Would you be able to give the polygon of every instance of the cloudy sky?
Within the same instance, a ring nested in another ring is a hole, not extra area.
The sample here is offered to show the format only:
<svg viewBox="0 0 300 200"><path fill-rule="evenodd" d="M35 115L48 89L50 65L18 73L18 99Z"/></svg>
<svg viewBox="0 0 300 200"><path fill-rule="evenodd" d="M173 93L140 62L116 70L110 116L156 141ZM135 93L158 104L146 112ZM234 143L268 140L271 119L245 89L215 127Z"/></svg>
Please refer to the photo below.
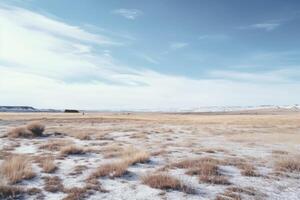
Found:
<svg viewBox="0 0 300 200"><path fill-rule="evenodd" d="M112 109L152 109L193 108L203 106L237 106L275 104L280 105L300 103L300 2L296 0L254 0L250 1L230 0L226 1L218 0L157 0L153 1L129 0L116 0L112 1L96 0L77 1L69 0L0 0L0 105L26 105L42 108Z"/></svg>

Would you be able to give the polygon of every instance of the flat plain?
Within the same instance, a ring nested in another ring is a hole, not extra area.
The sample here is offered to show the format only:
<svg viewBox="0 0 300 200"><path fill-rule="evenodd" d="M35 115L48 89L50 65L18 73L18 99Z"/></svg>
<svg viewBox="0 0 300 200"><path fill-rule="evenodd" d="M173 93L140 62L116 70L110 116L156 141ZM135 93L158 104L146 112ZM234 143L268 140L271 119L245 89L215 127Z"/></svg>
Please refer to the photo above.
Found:
<svg viewBox="0 0 300 200"><path fill-rule="evenodd" d="M0 113L0 199L63 199L67 200L84 199L173 199L214 199L218 200L261 199L300 199L300 112L261 112L239 113L117 113L88 113L83 114L59 113Z"/></svg>

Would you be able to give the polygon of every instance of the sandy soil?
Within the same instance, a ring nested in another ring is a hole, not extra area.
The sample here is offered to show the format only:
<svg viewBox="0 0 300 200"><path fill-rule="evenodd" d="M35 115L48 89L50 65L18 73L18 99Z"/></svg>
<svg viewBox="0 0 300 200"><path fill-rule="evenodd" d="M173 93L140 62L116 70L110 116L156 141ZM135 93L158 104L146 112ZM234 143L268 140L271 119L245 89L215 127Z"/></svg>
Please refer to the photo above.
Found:
<svg viewBox="0 0 300 200"><path fill-rule="evenodd" d="M86 185L88 177L100 166L104 164L117 162L123 159L122 152L132 149L149 153L149 160L129 165L126 173L119 177L96 177L101 190L93 189L89 190L89 193L72 199L209 199L300 199L300 175L297 166L294 170L278 169L278 163L284 160L299 160L300 140L300 114L296 112L272 113L256 113L215 114L210 114L132 113L97 113L75 114L53 113L0 113L0 164L4 163L7 158L14 155L20 155L30 158L36 176L28 180L23 180L14 184L9 184L5 179L5 174L1 174L2 184L10 186L18 186L25 189L34 188L41 190L37 193L31 194L27 192L21 195L26 199L63 199L69 196L68 189L77 188L82 188ZM176 167L176 163L185 160L202 159L200 158L210 158L218 160L218 171L229 180L229 184L215 184L201 181L198 176L186 173L189 169ZM164 173L176 178L194 190L192 194L172 189L154 189L143 183L143 177L152 173ZM5 136L10 129L27 124L33 121L38 121L44 124L46 128L44 137L28 138L10 138ZM72 144L86 149L86 154L62 156L60 149L52 150L41 148L41 146L54 141L64 141L64 147ZM52 192L45 189L46 183L44 178L48 176L52 177L57 176L61 178L61 183L65 189ZM52 157L58 169L52 173L44 173L38 161L38 157L42 159ZM251 166L256 175L244 175L242 165L236 163L242 161L243 165ZM229 194L228 190L233 187L241 189Z"/></svg>

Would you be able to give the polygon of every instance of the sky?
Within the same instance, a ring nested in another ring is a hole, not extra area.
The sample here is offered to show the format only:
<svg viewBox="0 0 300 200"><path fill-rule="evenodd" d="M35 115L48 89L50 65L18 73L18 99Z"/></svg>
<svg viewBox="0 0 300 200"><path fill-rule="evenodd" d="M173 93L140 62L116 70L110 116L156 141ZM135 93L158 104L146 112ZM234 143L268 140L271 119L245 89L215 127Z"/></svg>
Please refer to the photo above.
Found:
<svg viewBox="0 0 300 200"><path fill-rule="evenodd" d="M231 0L155 0L151 1L141 0L87 0L83 1L65 0L0 0L0 105L25 105L40 108L49 108L62 109L66 108L104 110L125 110L146 109L150 110L191 109L206 106L244 106L267 105L287 105L300 104L300 0L253 0L249 1Z"/></svg>

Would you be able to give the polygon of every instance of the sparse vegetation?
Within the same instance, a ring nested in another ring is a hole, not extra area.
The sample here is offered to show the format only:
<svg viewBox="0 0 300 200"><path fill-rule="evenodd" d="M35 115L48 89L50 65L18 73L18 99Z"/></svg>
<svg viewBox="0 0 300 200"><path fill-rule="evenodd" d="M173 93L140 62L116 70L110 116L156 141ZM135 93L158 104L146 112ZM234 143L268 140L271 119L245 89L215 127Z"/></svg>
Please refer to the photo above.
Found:
<svg viewBox="0 0 300 200"><path fill-rule="evenodd" d="M32 168L31 163L28 158L18 155L14 155L16 156L12 156L2 162L0 170L2 176L5 177L8 182L12 184L16 183L24 179L30 179L34 177L35 177L36 174L34 173Z"/></svg>
<svg viewBox="0 0 300 200"><path fill-rule="evenodd" d="M45 183L44 188L46 191L54 193L61 191L65 190L64 189L64 187L61 180L58 176L52 176L54 177L48 176L44 177L43 178Z"/></svg>
<svg viewBox="0 0 300 200"><path fill-rule="evenodd" d="M67 155L85 154L86 152L87 151L83 148L78 146L73 145L69 145L69 146L62 147L60 153L61 151L61 154L66 156Z"/></svg>
<svg viewBox="0 0 300 200"><path fill-rule="evenodd" d="M39 137L42 136L45 129L45 126L42 124L38 122L33 122L31 123L26 126L29 131L32 132L35 137Z"/></svg>
<svg viewBox="0 0 300 200"><path fill-rule="evenodd" d="M39 149L45 149L51 151L59 151L62 147L72 144L72 141L70 141L61 139L59 140L50 140L44 144L40 145Z"/></svg>
<svg viewBox="0 0 300 200"><path fill-rule="evenodd" d="M296 157L287 157L279 159L275 164L275 170L279 171L292 172L300 172L300 157L294 156Z"/></svg>
<svg viewBox="0 0 300 200"><path fill-rule="evenodd" d="M45 129L45 126L42 124L38 122L32 122L26 126L22 126L11 129L8 133L8 137L13 138L18 138L20 137L25 138L29 138L38 137L42 136Z"/></svg>
<svg viewBox="0 0 300 200"><path fill-rule="evenodd" d="M0 199L20 199L22 194L24 193L24 190L21 188L16 186L0 185Z"/></svg>
<svg viewBox="0 0 300 200"><path fill-rule="evenodd" d="M97 168L95 172L90 175L89 179L101 177L107 176L110 177L118 177L122 176L127 173L128 163L129 162L120 161L112 163L104 164Z"/></svg>
<svg viewBox="0 0 300 200"><path fill-rule="evenodd" d="M167 174L162 174L155 174L147 175L142 178L142 182L147 185L153 188L165 190L170 190L168 189L175 190L176 190L184 192L191 194L195 193L194 189L191 188L180 181L180 180L173 177Z"/></svg>
<svg viewBox="0 0 300 200"><path fill-rule="evenodd" d="M47 158L42 161L41 162L41 166L43 170L43 172L48 173L53 173L57 168L57 167L54 162L54 159L52 158Z"/></svg>

